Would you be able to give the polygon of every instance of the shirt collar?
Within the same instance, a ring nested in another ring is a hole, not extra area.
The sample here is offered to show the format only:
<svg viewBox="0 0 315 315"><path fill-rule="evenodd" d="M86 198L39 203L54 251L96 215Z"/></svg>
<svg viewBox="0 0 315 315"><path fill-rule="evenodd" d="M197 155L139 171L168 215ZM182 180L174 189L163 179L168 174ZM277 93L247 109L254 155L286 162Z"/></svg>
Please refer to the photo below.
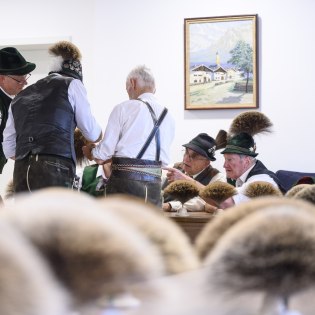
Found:
<svg viewBox="0 0 315 315"><path fill-rule="evenodd" d="M236 181L237 188L238 187L239 187L245 182L247 177L249 173L253 168L255 166L255 162L251 167L240 176ZM238 184L239 182L239 186Z"/></svg>

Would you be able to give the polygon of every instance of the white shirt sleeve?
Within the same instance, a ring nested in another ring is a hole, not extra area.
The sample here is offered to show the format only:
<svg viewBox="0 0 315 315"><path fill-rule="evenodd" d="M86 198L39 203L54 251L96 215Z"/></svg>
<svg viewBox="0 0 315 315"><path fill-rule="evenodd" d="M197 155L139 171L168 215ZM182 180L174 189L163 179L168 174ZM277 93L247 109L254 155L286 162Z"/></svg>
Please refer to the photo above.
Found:
<svg viewBox="0 0 315 315"><path fill-rule="evenodd" d="M85 138L90 141L95 142L99 137L102 131L102 129L95 119L91 112L91 108L89 102L87 98L87 92L84 86L80 80L75 79L70 82L68 93L68 98L73 108L75 115L77 126L81 131Z"/></svg>
<svg viewBox="0 0 315 315"><path fill-rule="evenodd" d="M204 211L205 207L205 201L199 197L197 196L187 201L184 205L187 210L191 212ZM171 206L171 211L175 211L179 210L182 206L180 201L170 201L169 203Z"/></svg>
<svg viewBox="0 0 315 315"><path fill-rule="evenodd" d="M120 138L121 129L120 116L120 112L118 107L116 106L111 113L109 117L105 132L103 138L98 145L94 148L92 150L93 157L104 161L110 159L115 153L115 149L118 142Z"/></svg>
<svg viewBox="0 0 315 315"><path fill-rule="evenodd" d="M8 119L7 121L6 126L3 132L3 144L2 142L3 147L3 151L7 159L15 157L16 141L16 133L14 121L12 113L11 106L9 108L8 115Z"/></svg>

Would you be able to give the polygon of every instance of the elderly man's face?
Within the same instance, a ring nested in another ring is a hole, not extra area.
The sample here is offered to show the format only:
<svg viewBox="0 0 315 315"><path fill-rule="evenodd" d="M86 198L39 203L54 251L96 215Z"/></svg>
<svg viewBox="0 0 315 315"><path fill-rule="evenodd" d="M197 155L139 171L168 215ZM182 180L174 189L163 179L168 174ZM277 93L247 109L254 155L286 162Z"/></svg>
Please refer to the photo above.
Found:
<svg viewBox="0 0 315 315"><path fill-rule="evenodd" d="M210 163L208 159L194 151L188 148L186 148L184 152L183 161L183 168L186 173L191 176L192 176L197 174L207 167Z"/></svg>
<svg viewBox="0 0 315 315"><path fill-rule="evenodd" d="M29 75L0 75L0 85L6 93L13 96L18 94L24 87L24 86L28 84L27 80L29 77Z"/></svg>
<svg viewBox="0 0 315 315"><path fill-rule="evenodd" d="M244 155L232 154L224 154L225 161L224 166L226 173L227 177L235 180L239 178L244 172L250 168L251 164L251 162L250 157Z"/></svg>

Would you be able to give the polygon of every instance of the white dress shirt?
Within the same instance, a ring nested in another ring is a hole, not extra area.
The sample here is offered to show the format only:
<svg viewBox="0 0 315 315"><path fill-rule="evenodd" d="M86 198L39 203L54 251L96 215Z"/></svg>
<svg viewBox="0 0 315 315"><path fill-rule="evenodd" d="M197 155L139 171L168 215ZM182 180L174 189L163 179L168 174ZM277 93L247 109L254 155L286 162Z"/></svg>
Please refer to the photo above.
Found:
<svg viewBox="0 0 315 315"><path fill-rule="evenodd" d="M235 205L249 200L251 198L249 198L244 194L249 184L254 183L252 182L262 181L267 182L271 184L275 187L279 189L279 188L275 181L267 174L260 174L252 176L245 182L246 179L248 175L255 165L255 163L253 166L240 176L241 177L236 180L236 189L238 193L232 197L234 201Z"/></svg>
<svg viewBox="0 0 315 315"><path fill-rule="evenodd" d="M138 100L129 100L115 106L109 117L104 136L100 143L92 151L93 157L104 161L109 159L113 156L122 157L135 158L142 148L154 126L150 111L144 103ZM169 111L164 118L159 128L160 132L160 159L163 166L167 166L170 162L170 148L174 137L175 129L175 123ZM160 105L155 97L152 93L145 93L139 96L142 100L147 101L151 106L156 115L157 119L163 111L164 107ZM153 138L142 158L148 160L155 160L156 148L155 138Z"/></svg>

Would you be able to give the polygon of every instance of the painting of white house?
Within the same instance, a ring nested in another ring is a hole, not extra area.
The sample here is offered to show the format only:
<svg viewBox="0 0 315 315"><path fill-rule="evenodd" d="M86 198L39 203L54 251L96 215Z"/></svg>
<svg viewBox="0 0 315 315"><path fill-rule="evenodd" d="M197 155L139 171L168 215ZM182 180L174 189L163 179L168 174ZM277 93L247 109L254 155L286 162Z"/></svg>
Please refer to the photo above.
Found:
<svg viewBox="0 0 315 315"><path fill-rule="evenodd" d="M241 108L258 108L258 66L257 45L258 41L257 36L257 15L243 16L237 16L185 19L185 109L218 109Z"/></svg>

